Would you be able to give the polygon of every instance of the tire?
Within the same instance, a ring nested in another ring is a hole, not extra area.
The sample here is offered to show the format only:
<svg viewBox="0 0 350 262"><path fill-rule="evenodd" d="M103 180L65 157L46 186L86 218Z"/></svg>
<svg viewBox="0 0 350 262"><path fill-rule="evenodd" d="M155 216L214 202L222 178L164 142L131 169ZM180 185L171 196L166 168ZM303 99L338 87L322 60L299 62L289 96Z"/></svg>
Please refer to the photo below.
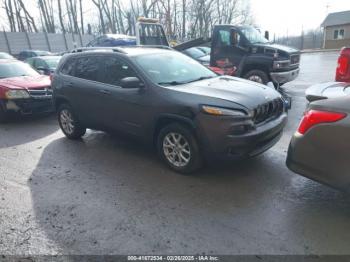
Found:
<svg viewBox="0 0 350 262"><path fill-rule="evenodd" d="M200 168L202 164L202 158L200 153L198 144L197 140L193 134L188 128L183 125L177 123L173 123L166 126L160 131L157 140L157 150L160 157L169 167L175 171L183 174L188 175L192 173ZM183 158L179 158L181 154ZM181 150L181 145L183 147Z"/></svg>
<svg viewBox="0 0 350 262"><path fill-rule="evenodd" d="M267 74L264 71L260 70L252 70L248 72L244 75L244 77L245 79L260 83L265 85L269 82L269 78Z"/></svg>
<svg viewBox="0 0 350 262"><path fill-rule="evenodd" d="M61 129L67 138L72 139L80 139L86 132L86 128L84 127L80 124L78 119L74 113L70 105L68 104L63 104L59 106L58 113L58 121Z"/></svg>

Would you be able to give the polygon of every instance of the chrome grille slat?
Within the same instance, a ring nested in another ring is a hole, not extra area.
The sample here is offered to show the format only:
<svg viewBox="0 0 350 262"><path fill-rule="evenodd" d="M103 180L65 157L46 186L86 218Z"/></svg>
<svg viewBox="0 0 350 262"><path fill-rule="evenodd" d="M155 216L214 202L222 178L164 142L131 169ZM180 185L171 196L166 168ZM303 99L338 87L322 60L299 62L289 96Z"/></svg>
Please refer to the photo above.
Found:
<svg viewBox="0 0 350 262"><path fill-rule="evenodd" d="M254 119L253 119L255 124L260 124L260 123L274 119L278 117L282 114L283 110L283 101L280 99L276 99L274 100L269 102L261 105L257 107L254 111Z"/></svg>
<svg viewBox="0 0 350 262"><path fill-rule="evenodd" d="M44 99L52 97L52 91L51 87L47 86L49 87L38 88L34 89L28 89L28 91L31 97L37 99Z"/></svg>

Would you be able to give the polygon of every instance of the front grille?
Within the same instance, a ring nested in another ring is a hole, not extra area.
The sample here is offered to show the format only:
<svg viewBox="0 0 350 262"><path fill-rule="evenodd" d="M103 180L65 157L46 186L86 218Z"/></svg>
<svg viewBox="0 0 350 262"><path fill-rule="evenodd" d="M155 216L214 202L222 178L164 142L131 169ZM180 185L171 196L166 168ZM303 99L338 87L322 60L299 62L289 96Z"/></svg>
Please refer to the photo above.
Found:
<svg viewBox="0 0 350 262"><path fill-rule="evenodd" d="M300 55L298 54L296 55L291 55L291 65L295 65L300 63Z"/></svg>
<svg viewBox="0 0 350 262"><path fill-rule="evenodd" d="M253 119L255 124L260 124L260 123L274 119L280 116L283 112L284 108L284 104L282 100L283 99L278 98L267 103L261 105L257 107L254 111L254 117Z"/></svg>
<svg viewBox="0 0 350 262"><path fill-rule="evenodd" d="M44 99L51 98L52 96L52 90L50 86L47 87L31 89L28 89L28 91L31 97L35 99Z"/></svg>

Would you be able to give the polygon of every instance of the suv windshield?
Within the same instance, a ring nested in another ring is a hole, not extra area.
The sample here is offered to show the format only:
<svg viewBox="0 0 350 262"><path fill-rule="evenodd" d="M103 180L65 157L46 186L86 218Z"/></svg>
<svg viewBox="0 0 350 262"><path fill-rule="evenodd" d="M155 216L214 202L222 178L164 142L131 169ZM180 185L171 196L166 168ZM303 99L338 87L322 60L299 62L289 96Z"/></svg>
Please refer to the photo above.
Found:
<svg viewBox="0 0 350 262"><path fill-rule="evenodd" d="M16 63L12 63L0 64L0 79L3 78L7 78L23 76L35 76L39 75L39 73L33 69L27 64L19 62L14 62Z"/></svg>
<svg viewBox="0 0 350 262"><path fill-rule="evenodd" d="M267 43L269 42L266 38L262 36L260 32L253 27L247 26L245 27L240 27L241 31L250 42L250 43L254 44L261 43Z"/></svg>
<svg viewBox="0 0 350 262"><path fill-rule="evenodd" d="M158 53L157 56L156 63L154 57L156 55L152 54L142 55L134 57L137 64L141 66L154 83L165 85L174 85L183 84L200 80L210 78L217 76L217 75L196 61L180 53L176 52L166 52L162 53Z"/></svg>

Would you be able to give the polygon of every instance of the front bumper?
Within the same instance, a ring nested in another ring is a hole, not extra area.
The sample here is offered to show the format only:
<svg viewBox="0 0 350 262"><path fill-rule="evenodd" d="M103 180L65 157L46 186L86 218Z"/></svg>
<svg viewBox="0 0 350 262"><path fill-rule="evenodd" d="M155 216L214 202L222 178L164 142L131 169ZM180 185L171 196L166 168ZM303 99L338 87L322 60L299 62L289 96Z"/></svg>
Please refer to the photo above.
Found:
<svg viewBox="0 0 350 262"><path fill-rule="evenodd" d="M294 80L298 77L300 69L298 68L293 70L284 72L271 72L270 75L273 82L276 83L283 84Z"/></svg>
<svg viewBox="0 0 350 262"><path fill-rule="evenodd" d="M19 113L23 115L46 113L54 112L52 111L54 110L52 97L46 97L45 99L41 98L41 99L32 98L24 99L17 99L9 100L5 99L1 100L1 105L3 108L5 112L10 112Z"/></svg>
<svg viewBox="0 0 350 262"><path fill-rule="evenodd" d="M239 127L231 122L225 122L210 123L210 121L205 121L206 125L202 127L204 135L203 139L205 152L208 155L214 155L218 157L235 159L248 158L261 154L276 144L282 136L283 130L287 122L287 114L283 113L277 118L266 123L261 124L254 129L242 134L233 134L232 132Z"/></svg>

